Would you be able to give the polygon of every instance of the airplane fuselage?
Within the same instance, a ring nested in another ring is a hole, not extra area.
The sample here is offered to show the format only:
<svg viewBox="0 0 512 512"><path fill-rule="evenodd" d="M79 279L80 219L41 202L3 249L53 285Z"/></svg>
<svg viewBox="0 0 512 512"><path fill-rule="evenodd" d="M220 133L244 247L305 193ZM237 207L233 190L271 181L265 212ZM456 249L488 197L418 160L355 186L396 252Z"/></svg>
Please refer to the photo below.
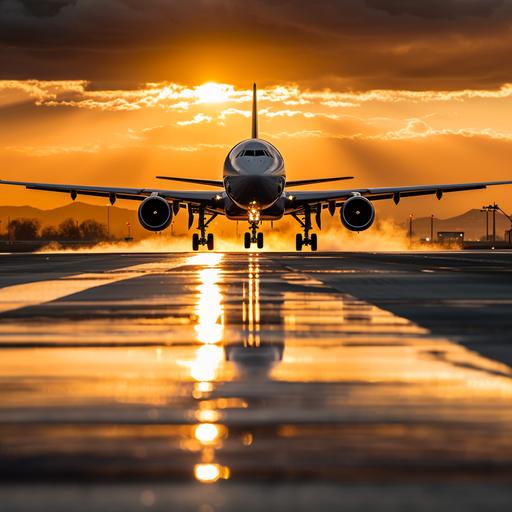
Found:
<svg viewBox="0 0 512 512"><path fill-rule="evenodd" d="M241 142L232 148L225 159L223 177L226 196L225 208L228 218L235 219L246 219L252 214L256 213L263 220L276 220L284 216L285 202L284 190L286 179L284 160L277 148L270 143L258 138L253 138Z"/></svg>

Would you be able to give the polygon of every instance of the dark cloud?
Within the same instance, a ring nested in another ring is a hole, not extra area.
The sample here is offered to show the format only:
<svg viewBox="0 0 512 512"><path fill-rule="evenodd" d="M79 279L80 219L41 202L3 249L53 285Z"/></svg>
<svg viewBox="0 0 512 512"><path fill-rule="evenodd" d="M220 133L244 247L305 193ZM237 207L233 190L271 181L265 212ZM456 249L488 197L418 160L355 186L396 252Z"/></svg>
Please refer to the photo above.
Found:
<svg viewBox="0 0 512 512"><path fill-rule="evenodd" d="M412 1L408 0L367 0L366 3L370 7L382 10L392 15L410 15L422 18L436 18L455 19L466 16L486 17L491 15L496 9L504 3L504 0L416 0Z"/></svg>
<svg viewBox="0 0 512 512"><path fill-rule="evenodd" d="M69 78L108 81L150 81L167 80L193 82L208 79L225 80L240 84L254 81L297 81L314 86L331 86L337 88L451 88L496 87L505 82L512 82L512 34L509 28L512 22L512 4L503 0L318 0L314 2L303 0L202 0L0 0L0 78Z"/></svg>
<svg viewBox="0 0 512 512"><path fill-rule="evenodd" d="M19 0L25 10L27 14L37 17L47 17L56 16L60 12L63 7L74 4L78 0Z"/></svg>

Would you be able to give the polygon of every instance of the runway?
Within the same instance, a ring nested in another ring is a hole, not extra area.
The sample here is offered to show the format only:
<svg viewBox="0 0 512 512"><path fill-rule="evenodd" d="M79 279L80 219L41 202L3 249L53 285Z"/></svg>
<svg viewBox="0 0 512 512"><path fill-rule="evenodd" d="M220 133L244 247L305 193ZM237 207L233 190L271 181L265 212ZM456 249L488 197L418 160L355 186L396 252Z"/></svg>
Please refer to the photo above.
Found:
<svg viewBox="0 0 512 512"><path fill-rule="evenodd" d="M426 253L370 253L10 254L0 255L0 496L1 510L202 510L340 510L412 510L491 510L511 508L512 499L512 252L430 252Z"/></svg>

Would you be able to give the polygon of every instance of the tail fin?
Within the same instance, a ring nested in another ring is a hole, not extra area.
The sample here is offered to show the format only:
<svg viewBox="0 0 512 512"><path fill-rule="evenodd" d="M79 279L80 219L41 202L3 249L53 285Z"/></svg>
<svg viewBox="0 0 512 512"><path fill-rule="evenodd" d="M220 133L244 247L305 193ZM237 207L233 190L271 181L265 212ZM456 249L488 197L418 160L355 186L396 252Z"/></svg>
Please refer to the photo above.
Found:
<svg viewBox="0 0 512 512"><path fill-rule="evenodd" d="M258 138L258 132L257 111L257 90L256 83L254 83L253 86L253 94L252 115L252 138Z"/></svg>

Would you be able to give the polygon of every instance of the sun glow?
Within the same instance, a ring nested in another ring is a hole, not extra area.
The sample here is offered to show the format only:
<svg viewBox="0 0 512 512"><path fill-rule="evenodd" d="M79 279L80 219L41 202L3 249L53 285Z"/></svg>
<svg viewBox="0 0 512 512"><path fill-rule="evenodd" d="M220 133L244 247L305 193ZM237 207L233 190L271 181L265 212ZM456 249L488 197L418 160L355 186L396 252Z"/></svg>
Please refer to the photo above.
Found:
<svg viewBox="0 0 512 512"><path fill-rule="evenodd" d="M194 93L199 103L220 103L228 101L233 90L233 86L228 85L224 84L220 84L213 82L209 82L202 85L195 87Z"/></svg>

